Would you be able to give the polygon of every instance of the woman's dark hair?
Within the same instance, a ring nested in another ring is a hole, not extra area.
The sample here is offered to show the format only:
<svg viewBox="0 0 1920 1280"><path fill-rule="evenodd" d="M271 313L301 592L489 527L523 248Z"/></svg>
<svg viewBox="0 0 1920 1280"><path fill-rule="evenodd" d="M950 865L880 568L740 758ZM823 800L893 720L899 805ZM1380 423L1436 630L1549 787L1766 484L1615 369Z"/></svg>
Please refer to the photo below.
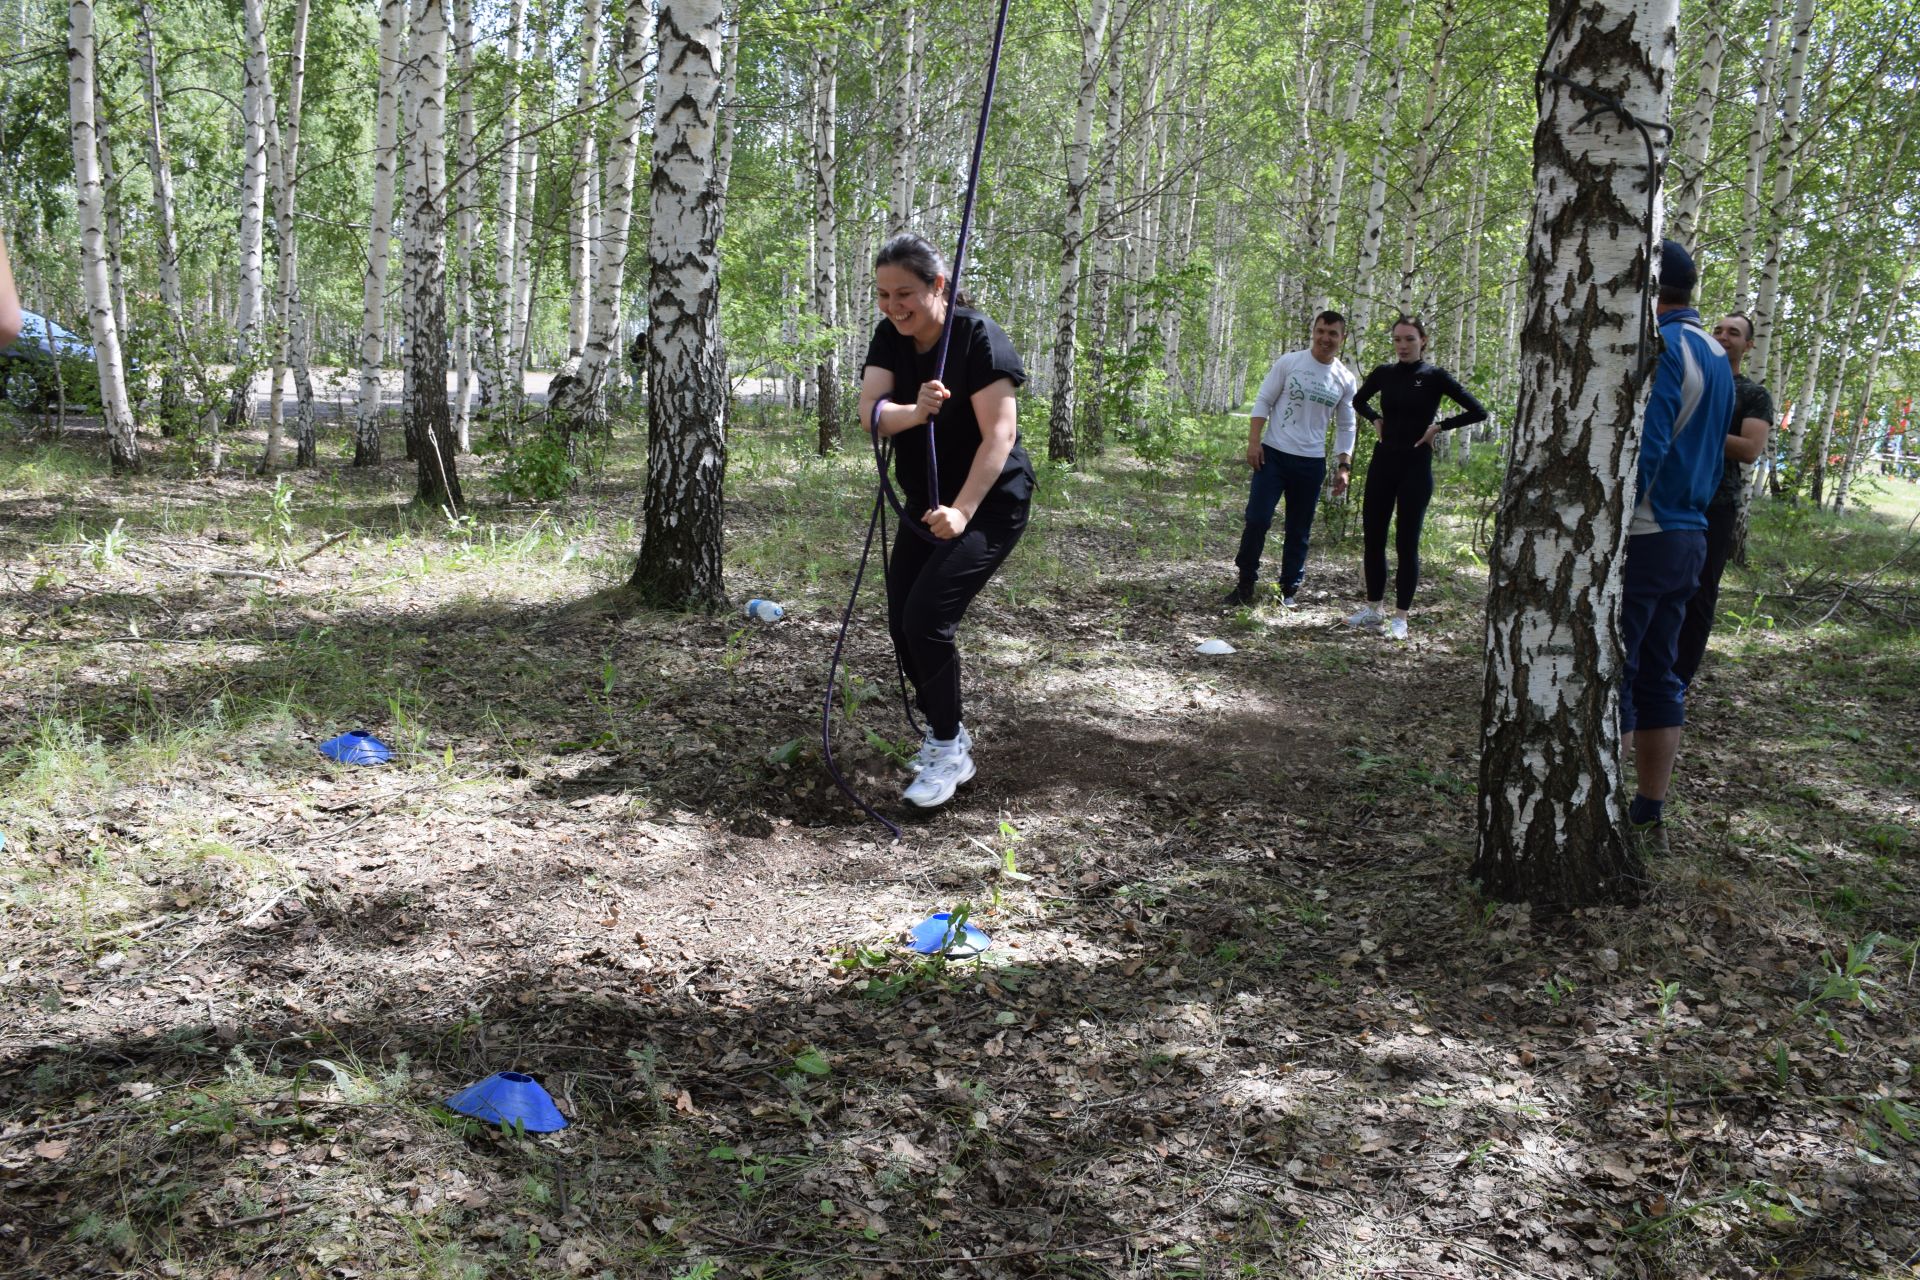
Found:
<svg viewBox="0 0 1920 1280"><path fill-rule="evenodd" d="M910 233L902 233L891 238L882 245L874 260L875 269L890 265L897 266L908 271L930 287L948 274L944 259L935 246L923 237ZM953 300L956 306L972 308L972 300L962 291L958 291Z"/></svg>
<svg viewBox="0 0 1920 1280"><path fill-rule="evenodd" d="M1423 323L1418 317L1403 314L1394 321L1389 330L1390 334L1399 327L1406 326L1414 328L1421 338L1422 344L1422 351L1424 352L1430 340Z"/></svg>

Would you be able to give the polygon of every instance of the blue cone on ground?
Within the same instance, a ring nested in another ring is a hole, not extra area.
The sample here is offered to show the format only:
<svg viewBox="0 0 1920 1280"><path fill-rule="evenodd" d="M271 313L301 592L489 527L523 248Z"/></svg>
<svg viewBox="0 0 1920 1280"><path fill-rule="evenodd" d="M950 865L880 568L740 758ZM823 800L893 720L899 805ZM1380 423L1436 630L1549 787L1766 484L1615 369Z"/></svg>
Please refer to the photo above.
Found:
<svg viewBox="0 0 1920 1280"><path fill-rule="evenodd" d="M331 759L344 763L364 765L376 765L388 762L392 756L392 749L365 730L353 730L321 743L319 750Z"/></svg>
<svg viewBox="0 0 1920 1280"><path fill-rule="evenodd" d="M453 1112L506 1127L517 1124L527 1132L542 1133L565 1129L569 1124L546 1091L531 1076L517 1072L500 1072L447 1099L445 1105Z"/></svg>
<svg viewBox="0 0 1920 1280"><path fill-rule="evenodd" d="M938 954L944 949L950 958L968 958L979 955L992 945L988 935L971 923L965 923L957 932L953 927L951 913L942 912L934 914L910 929L910 948L922 954Z"/></svg>

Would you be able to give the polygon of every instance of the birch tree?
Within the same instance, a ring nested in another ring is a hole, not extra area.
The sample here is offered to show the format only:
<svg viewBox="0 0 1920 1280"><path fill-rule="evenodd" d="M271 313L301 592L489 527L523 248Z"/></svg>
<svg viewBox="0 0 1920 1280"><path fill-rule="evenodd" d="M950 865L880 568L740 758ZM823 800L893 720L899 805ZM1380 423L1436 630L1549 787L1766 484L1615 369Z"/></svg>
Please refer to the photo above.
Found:
<svg viewBox="0 0 1920 1280"><path fill-rule="evenodd" d="M414 233L408 243L415 294L406 354L412 381L408 431L417 444L417 501L426 507L458 513L463 506L456 467L455 443L450 430L446 359L445 236L446 200L444 125L448 31L445 0L422 0L415 11L417 26L410 40L410 59L416 80L409 121L408 222Z"/></svg>
<svg viewBox="0 0 1920 1280"><path fill-rule="evenodd" d="M406 0L382 0L380 15L379 70L376 110L376 129L369 245L363 288L359 386L355 420L355 466L368 466L381 462L381 418L385 296L390 254L398 159L398 84L401 71L401 40L406 18Z"/></svg>
<svg viewBox="0 0 1920 1280"><path fill-rule="evenodd" d="M569 325L568 360L576 359L584 351L589 334L592 283L597 236L595 210L597 190L597 142L593 118L599 95L597 82L604 0L583 0L581 31L581 61L575 108L580 134L576 144L569 221Z"/></svg>
<svg viewBox="0 0 1920 1280"><path fill-rule="evenodd" d="M486 330L492 335L487 348L493 358L485 367L481 385L483 402L510 406L517 398L512 392L518 376L518 361L513 352L514 278L519 245L518 228L519 173L522 143L519 130L523 44L528 0L511 0L505 55L506 67L503 84L499 182L496 205L493 291L485 312Z"/></svg>
<svg viewBox="0 0 1920 1280"><path fill-rule="evenodd" d="M1493 898L1570 905L1631 900L1645 873L1627 838L1619 754L1620 576L1647 375L1656 353L1648 293L1659 227L1645 140L1634 120L1664 122L1670 97L1678 0L1555 0L1534 140L1535 201L1528 246L1529 289L1515 436L1491 554L1479 801L1479 848L1471 873ZM1599 85L1622 109L1593 115L1595 89Z"/></svg>
<svg viewBox="0 0 1920 1280"><path fill-rule="evenodd" d="M454 0L454 42L459 88L456 129L455 235L454 240L455 327L454 331L455 387L451 427L458 453L471 452L471 421L475 364L475 338L473 282L474 244L478 229L479 188L474 97L473 32L469 0Z"/></svg>
<svg viewBox="0 0 1920 1280"><path fill-rule="evenodd" d="M652 15L645 0L628 0L620 50L614 61L616 72L614 94L619 125L607 163L603 237L597 258L592 312L586 345L575 376L569 380L555 412L566 421L569 437L581 431L598 431L605 427L608 372L619 355L622 281L626 265L640 124L644 108L644 60L652 40Z"/></svg>
<svg viewBox="0 0 1920 1280"><path fill-rule="evenodd" d="M243 69L243 154L240 196L239 273L235 361L241 376L237 378L229 420L239 424L252 418L251 362L264 307L263 247L267 176L268 72L263 0L243 0L243 24L247 48ZM212 465L219 466L219 447L216 441Z"/></svg>
<svg viewBox="0 0 1920 1280"><path fill-rule="evenodd" d="M524 376L532 330L531 318L534 247L533 241L534 209L540 158L539 139L532 130L523 135L519 164L520 183L516 229L517 253L513 287L511 347L509 382L514 403L518 405L524 396ZM545 24L536 24L532 66L534 75L544 83L549 38Z"/></svg>
<svg viewBox="0 0 1920 1280"><path fill-rule="evenodd" d="M1724 0L1709 0L1703 23L1704 35L1698 66L1696 95L1681 130L1677 161L1679 184L1673 212L1671 237L1691 249L1695 238L1695 225L1704 195L1707 177L1706 163L1719 96L1719 85L1726 46Z"/></svg>
<svg viewBox="0 0 1920 1280"><path fill-rule="evenodd" d="M1381 107L1381 125L1372 164L1367 207L1354 280L1355 295L1351 306L1348 354L1364 367L1364 351L1372 315L1373 281L1379 262L1387 196L1387 167L1392 148L1413 21L1413 4L1406 3Z"/></svg>
<svg viewBox="0 0 1920 1280"><path fill-rule="evenodd" d="M1755 108L1747 133L1745 175L1742 189L1740 238L1736 261L1737 279L1734 309L1749 312L1753 308L1752 269L1761 223L1760 195L1774 122L1774 80L1779 42L1779 29L1784 16L1784 0L1771 0L1754 92Z"/></svg>
<svg viewBox="0 0 1920 1280"><path fill-rule="evenodd" d="M154 211L156 265L162 303L172 330L171 337L183 354L189 345L175 225L175 202L171 159L163 125L164 94L160 77L153 16L149 0L139 0L138 23L141 45L149 164ZM175 365L170 360L163 369L161 387L161 417L163 433L173 433L181 397L181 381Z"/></svg>
<svg viewBox="0 0 1920 1280"><path fill-rule="evenodd" d="M1056 461L1073 461L1076 455L1074 430L1076 418L1076 342L1082 250L1088 231L1088 194L1092 125L1102 74L1102 47L1108 15L1108 0L1091 0L1090 10L1080 29L1081 57L1074 126L1067 150L1066 202L1056 308L1049 429L1049 457Z"/></svg>
<svg viewBox="0 0 1920 1280"><path fill-rule="evenodd" d="M70 0L67 47L70 123L77 215L81 238L81 271L111 462L115 471L138 472L141 463L124 376L119 331L112 304L106 251L102 186L95 115L96 93L96 53L93 0Z"/></svg>
<svg viewBox="0 0 1920 1280"><path fill-rule="evenodd" d="M1800 147L1800 129L1813 14L1813 0L1796 0L1778 156L1775 168L1770 208L1774 221L1765 262L1761 272L1753 315L1756 334L1752 359L1756 367L1764 370L1772 341L1782 253L1791 213L1795 170Z"/></svg>
<svg viewBox="0 0 1920 1280"><path fill-rule="evenodd" d="M1398 303L1400 314L1412 313L1421 223L1426 214L1426 194L1435 163L1433 140L1446 73L1447 49L1454 30L1456 10L1455 0L1444 0L1423 110L1416 140L1408 192Z"/></svg>
<svg viewBox="0 0 1920 1280"><path fill-rule="evenodd" d="M914 209L917 156L918 79L916 72L916 21L914 0L907 0L901 7L896 26L898 37L894 50L892 97L894 113L891 153L892 172L890 185L888 234L896 235L908 230Z"/></svg>
<svg viewBox="0 0 1920 1280"><path fill-rule="evenodd" d="M674 608L712 607L723 602L722 526L728 386L720 332L718 202L712 180L722 74L721 0L661 0L658 17L659 45L649 229L648 463L643 540L630 586L643 603Z"/></svg>
<svg viewBox="0 0 1920 1280"><path fill-rule="evenodd" d="M278 249L279 331L269 388L270 408L267 442L257 470L264 475L278 467L284 423L283 385L289 363L295 365L304 393L300 398L304 423L301 465L312 465L312 396L301 312L297 230L295 225L301 114L303 107L305 54L310 8L309 0L296 0L289 56L287 107L284 126L275 126L269 109L269 167L275 199L275 218Z"/></svg>
<svg viewBox="0 0 1920 1280"><path fill-rule="evenodd" d="M815 314L827 334L816 369L817 449L823 457L837 449L840 437L837 272L838 211L836 194L837 172L837 61L830 34L815 55L813 108L814 114L813 178L814 246L813 302Z"/></svg>

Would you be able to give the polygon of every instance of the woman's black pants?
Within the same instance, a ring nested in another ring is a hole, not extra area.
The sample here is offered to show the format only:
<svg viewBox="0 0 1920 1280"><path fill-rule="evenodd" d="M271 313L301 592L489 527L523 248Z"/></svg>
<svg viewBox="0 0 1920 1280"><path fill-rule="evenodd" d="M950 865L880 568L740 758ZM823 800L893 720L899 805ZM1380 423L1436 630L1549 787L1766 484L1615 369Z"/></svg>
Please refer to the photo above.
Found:
<svg viewBox="0 0 1920 1280"><path fill-rule="evenodd" d="M1017 544L1027 524L1031 500L990 494L958 539L930 542L912 529L903 527L896 538L887 572L889 627L907 677L915 689L917 703L937 738L950 739L957 735L962 720L961 667L955 633L969 605Z"/></svg>
<svg viewBox="0 0 1920 1280"><path fill-rule="evenodd" d="M1424 518L1434 491L1430 448L1396 448L1383 444L1373 451L1365 484L1362 513L1364 542L1363 561L1367 600L1382 601L1386 582L1386 548L1390 521L1395 522L1396 607L1402 611L1410 608L1419 580L1419 545Z"/></svg>

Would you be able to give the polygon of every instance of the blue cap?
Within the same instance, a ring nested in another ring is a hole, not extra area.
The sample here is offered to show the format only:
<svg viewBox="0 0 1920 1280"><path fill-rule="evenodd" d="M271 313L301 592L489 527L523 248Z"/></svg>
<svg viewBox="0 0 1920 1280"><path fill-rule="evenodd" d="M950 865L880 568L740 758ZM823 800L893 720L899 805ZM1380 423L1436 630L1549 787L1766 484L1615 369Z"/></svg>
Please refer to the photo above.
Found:
<svg viewBox="0 0 1920 1280"><path fill-rule="evenodd" d="M1659 274L1659 284L1664 287L1690 291L1697 285L1698 273L1694 261L1686 248L1672 239L1662 240Z"/></svg>

